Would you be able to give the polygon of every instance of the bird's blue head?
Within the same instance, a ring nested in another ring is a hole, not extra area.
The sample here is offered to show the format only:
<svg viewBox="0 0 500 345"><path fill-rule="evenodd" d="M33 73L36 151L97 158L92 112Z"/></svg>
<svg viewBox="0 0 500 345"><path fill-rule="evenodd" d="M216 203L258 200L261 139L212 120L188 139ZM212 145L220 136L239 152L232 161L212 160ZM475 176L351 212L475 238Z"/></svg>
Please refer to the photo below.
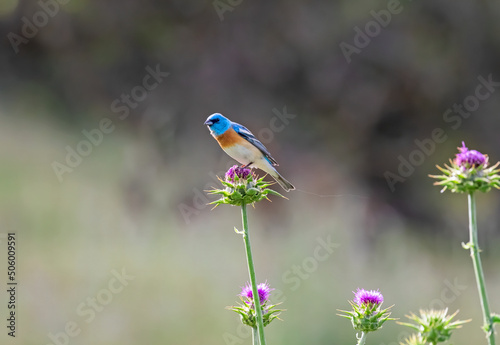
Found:
<svg viewBox="0 0 500 345"><path fill-rule="evenodd" d="M231 126L231 121L222 115L218 113L214 113L208 117L204 124L207 125L213 135L219 136L228 130Z"/></svg>

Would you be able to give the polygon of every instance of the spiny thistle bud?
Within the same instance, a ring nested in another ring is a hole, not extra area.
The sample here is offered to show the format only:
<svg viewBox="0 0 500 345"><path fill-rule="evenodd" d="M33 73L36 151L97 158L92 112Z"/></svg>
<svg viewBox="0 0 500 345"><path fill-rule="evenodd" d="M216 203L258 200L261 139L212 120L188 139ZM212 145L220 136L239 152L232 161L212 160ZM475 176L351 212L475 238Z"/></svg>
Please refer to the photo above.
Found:
<svg viewBox="0 0 500 345"><path fill-rule="evenodd" d="M466 147L464 142L462 142L462 147L458 147L459 152L453 161L450 158L450 166L444 164L445 168L437 167L444 175L429 175L430 177L441 180L433 184L443 186L442 193L448 188L451 192L460 193L466 192L471 193L477 190L484 192L488 192L492 188L500 189L500 176L497 174L500 170L495 170L500 163L499 161L493 167L488 167L488 156L481 153L475 150L470 150Z"/></svg>
<svg viewBox="0 0 500 345"><path fill-rule="evenodd" d="M239 167L235 165L228 170L225 175L225 180L218 179L226 189L216 189L208 191L211 194L216 194L221 195L221 198L210 203L216 206L223 204L228 204L236 206L240 206L243 204L251 204L265 199L269 200L267 196L270 194L285 197L277 192L268 188L273 183L265 182L263 178L259 178L248 168Z"/></svg>
<svg viewBox="0 0 500 345"><path fill-rule="evenodd" d="M241 293L239 295L243 303L236 306L227 307L227 309L234 311L240 315L242 323L253 328L257 327L256 313L254 304L252 287L250 283L247 283L242 289ZM260 302L262 310L263 322L264 327L271 323L275 319L277 319L282 310L276 308L277 305L270 304L269 298L272 290L267 282L258 285L257 288Z"/></svg>
<svg viewBox="0 0 500 345"><path fill-rule="evenodd" d="M406 317L418 324L414 324L398 322L399 324L407 326L416 330L419 334L415 338L420 340L424 343L436 344L442 342L448 341L451 336L452 330L459 328L465 323L466 323L472 320L469 320L450 322L458 312L458 309L453 315L447 315L448 310L447 308L442 310L420 310L420 317L412 313ZM415 344L408 342L407 339L408 344Z"/></svg>
<svg viewBox="0 0 500 345"><path fill-rule="evenodd" d="M372 332L378 330L388 320L396 320L388 317L390 316L390 309L392 306L385 309L381 309L381 305L383 302L383 296L379 291L371 290L370 291L358 288L356 292L352 292L355 294L354 300L349 302L353 309L352 311L348 311L338 310L346 314L337 314L340 316L350 319L355 330L365 332Z"/></svg>
<svg viewBox="0 0 500 345"><path fill-rule="evenodd" d="M412 334L411 336L406 339L404 343L400 341L400 345L427 345L427 343L422 339L420 335L416 334Z"/></svg>

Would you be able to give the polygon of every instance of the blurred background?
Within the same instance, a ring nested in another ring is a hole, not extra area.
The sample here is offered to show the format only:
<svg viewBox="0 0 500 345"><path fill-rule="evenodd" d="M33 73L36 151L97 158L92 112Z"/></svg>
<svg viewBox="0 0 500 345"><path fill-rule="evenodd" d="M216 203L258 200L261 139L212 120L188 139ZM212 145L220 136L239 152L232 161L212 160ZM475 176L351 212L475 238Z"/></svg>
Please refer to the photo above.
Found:
<svg viewBox="0 0 500 345"><path fill-rule="evenodd" d="M458 318L473 320L451 337L454 344L485 344L478 296L469 253L460 247L468 240L466 196L440 192L428 176L455 154L463 139L470 148L489 154L491 162L500 160L499 130L500 126L500 3L493 1L325 1L257 1L5 0L0 3L0 157L0 252L6 253L6 234L13 231L17 237L17 335L15 340L2 331L2 343L31 344L251 344L251 338L234 313L223 308L237 303L237 294L248 279L242 238L232 228L241 226L240 209L223 205L211 211L206 189L218 186L216 178L235 162L223 153L202 122L216 111L249 128L280 162L280 172L299 189L286 194L289 200L273 198L250 209L249 220L258 280L269 282L286 312L266 329L268 344L352 344L355 334L348 320L336 316L337 309L347 309L355 288L380 289L397 319L423 308L461 309ZM492 311L500 312L500 244L498 191L478 195L479 234ZM396 344L410 332L393 322L368 337L369 344ZM6 284L0 292L2 319L8 318ZM2 255L0 282L7 281L6 255Z"/></svg>

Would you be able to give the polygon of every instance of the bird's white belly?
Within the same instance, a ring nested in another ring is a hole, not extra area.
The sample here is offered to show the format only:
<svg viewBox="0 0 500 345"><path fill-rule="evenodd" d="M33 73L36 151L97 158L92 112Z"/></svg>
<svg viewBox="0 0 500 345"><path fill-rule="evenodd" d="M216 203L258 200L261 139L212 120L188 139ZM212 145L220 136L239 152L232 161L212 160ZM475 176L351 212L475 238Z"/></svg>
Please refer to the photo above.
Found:
<svg viewBox="0 0 500 345"><path fill-rule="evenodd" d="M255 161L261 157L259 155L260 151L254 147L249 144L250 147L243 145L234 145L230 147L224 149L226 153L241 164L246 165L250 163Z"/></svg>

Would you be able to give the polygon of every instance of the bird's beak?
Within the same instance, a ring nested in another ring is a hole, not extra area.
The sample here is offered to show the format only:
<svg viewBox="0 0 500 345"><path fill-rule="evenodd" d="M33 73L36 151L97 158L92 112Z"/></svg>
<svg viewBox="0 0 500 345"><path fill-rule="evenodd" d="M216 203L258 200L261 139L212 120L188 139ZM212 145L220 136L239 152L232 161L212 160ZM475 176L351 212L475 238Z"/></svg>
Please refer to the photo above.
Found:
<svg viewBox="0 0 500 345"><path fill-rule="evenodd" d="M214 123L210 120L206 120L204 123L204 124L209 126L213 124Z"/></svg>

